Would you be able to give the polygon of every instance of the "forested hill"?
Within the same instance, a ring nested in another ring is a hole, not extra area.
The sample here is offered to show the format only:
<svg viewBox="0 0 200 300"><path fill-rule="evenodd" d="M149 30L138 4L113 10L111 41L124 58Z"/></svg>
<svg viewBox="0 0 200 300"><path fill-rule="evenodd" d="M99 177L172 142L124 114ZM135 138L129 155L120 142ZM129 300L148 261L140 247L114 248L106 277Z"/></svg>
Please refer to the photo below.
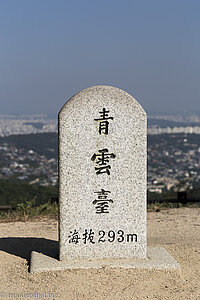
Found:
<svg viewBox="0 0 200 300"><path fill-rule="evenodd" d="M15 145L18 149L23 148L23 149L32 150L38 153L39 154L43 155L48 158L56 158L57 160L58 150L58 142L57 133L40 133L36 134L18 135L13 135L5 137L0 137L0 144L7 143L11 145Z"/></svg>

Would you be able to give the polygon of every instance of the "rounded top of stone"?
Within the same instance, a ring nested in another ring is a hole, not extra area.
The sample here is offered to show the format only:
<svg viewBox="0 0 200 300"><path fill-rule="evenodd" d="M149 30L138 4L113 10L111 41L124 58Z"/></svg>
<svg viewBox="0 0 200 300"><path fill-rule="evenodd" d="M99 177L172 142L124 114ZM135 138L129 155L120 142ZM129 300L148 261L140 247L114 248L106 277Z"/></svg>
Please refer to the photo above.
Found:
<svg viewBox="0 0 200 300"><path fill-rule="evenodd" d="M104 85L95 85L97 86L92 86L84 89L80 91L73 96L64 104L59 113L59 115L67 109L71 102L78 101L80 101L85 98L86 95L92 98L92 95L96 95L94 96L100 95L105 97L109 97L113 99L116 98L124 98L127 100L133 101L134 103L142 113L146 116L146 113L144 109L138 101L132 96L128 93L121 89L116 87Z"/></svg>

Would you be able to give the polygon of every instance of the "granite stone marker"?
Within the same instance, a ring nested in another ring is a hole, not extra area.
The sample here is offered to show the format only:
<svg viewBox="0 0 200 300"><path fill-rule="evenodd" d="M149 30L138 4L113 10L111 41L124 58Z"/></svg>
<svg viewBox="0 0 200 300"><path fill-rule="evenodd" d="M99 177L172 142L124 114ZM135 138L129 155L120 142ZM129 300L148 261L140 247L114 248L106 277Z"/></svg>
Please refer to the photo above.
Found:
<svg viewBox="0 0 200 300"><path fill-rule="evenodd" d="M107 86L94 86L78 93L65 104L59 114L59 191L60 213L60 260L85 259L126 258L146 258L146 158L147 154L146 143L146 113L139 103L130 95L118 88Z"/></svg>
<svg viewBox="0 0 200 300"><path fill-rule="evenodd" d="M31 257L31 264L30 269L31 273L78 268L100 268L104 266L115 268L175 269L179 270L180 266L172 256L163 248L147 248L146 241L146 159L147 155L146 142L146 113L140 105L131 95L120 89L108 86L95 86L86 89L76 94L64 105L59 114L59 261L57 255L57 248L44 251L51 256L33 251Z"/></svg>

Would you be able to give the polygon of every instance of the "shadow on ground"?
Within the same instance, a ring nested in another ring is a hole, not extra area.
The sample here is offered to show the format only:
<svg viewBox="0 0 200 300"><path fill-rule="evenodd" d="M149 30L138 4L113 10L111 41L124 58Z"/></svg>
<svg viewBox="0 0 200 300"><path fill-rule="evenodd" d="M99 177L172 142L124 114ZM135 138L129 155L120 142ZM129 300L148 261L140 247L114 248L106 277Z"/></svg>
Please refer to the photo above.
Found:
<svg viewBox="0 0 200 300"><path fill-rule="evenodd" d="M4 251L10 254L12 254L18 256L27 260L30 262L31 254L32 251L35 251L51 257L54 258L58 259L58 241L46 239L44 238L31 238L13 237L10 237L6 238L0 238L0 251Z"/></svg>

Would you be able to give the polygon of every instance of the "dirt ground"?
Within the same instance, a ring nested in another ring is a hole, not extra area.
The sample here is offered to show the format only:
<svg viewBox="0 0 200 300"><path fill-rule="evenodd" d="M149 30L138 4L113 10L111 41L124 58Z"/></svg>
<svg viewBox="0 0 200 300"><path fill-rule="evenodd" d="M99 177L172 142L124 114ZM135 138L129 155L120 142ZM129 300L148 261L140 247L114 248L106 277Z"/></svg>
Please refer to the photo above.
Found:
<svg viewBox="0 0 200 300"><path fill-rule="evenodd" d="M47 220L22 222L0 223L0 299L68 299L72 300L93 299L99 300L103 299L114 300L151 299L170 300L177 299L200 300L200 208L180 208L178 209L169 209L158 212L148 212L148 246L162 246L181 264L181 272L177 271L156 271L128 269L110 269L106 268L97 270L70 270L55 272L42 273L35 275L29 273L29 262L32 249L33 250L47 254L49 250L57 244L57 222L54 220Z"/></svg>

